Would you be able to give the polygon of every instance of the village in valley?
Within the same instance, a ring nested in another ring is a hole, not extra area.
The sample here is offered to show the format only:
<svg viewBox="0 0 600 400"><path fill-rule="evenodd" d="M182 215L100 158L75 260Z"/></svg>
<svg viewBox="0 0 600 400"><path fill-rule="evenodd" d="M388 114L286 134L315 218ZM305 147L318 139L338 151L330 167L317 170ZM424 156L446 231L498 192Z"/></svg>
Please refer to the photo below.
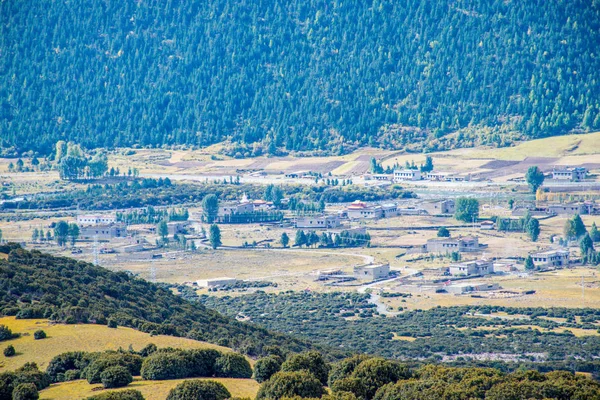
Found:
<svg viewBox="0 0 600 400"><path fill-rule="evenodd" d="M168 284L176 291L187 287L197 294L235 295L257 291L278 292L285 290L370 292L380 314L393 314L406 309L426 309L441 305L496 304L519 306L600 306L600 282L593 267L600 261L594 248L600 240L597 226L600 222L600 159L568 150L562 157L520 157L520 146L531 146L527 142L494 160L492 150L473 149L471 155L464 150L429 154L409 154L371 149L341 157L279 157L255 159L226 158L205 152L135 149L107 154L105 172L99 177L66 177L48 160L44 171L29 160L2 159L1 240L19 242L26 248L67 255L118 271L126 271L152 281ZM113 204L94 205L94 194L113 184L129 189L140 181L139 191L154 187L183 188L192 195L158 203L124 207L117 189ZM68 189L87 191L82 197L50 202Z"/></svg>

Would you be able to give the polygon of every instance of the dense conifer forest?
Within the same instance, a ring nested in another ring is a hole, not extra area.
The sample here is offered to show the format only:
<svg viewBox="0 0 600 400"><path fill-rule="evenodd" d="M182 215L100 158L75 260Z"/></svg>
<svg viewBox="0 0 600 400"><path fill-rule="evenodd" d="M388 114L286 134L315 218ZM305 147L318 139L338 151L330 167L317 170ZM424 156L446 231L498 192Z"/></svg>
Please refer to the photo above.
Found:
<svg viewBox="0 0 600 400"><path fill-rule="evenodd" d="M505 145L515 138L548 136L572 131L600 129L600 61L597 48L600 41L600 2L596 0L507 1L503 0L407 1L379 0L348 2L325 0L290 1L174 0L165 1L70 1L33 0L0 2L0 144L6 155L31 150L49 154L58 138L75 141L88 148L135 145L150 146L181 144L200 146L228 140L251 149L259 145L270 153L298 150L343 152L360 145L431 150L482 143ZM477 134L470 127L490 127Z"/></svg>

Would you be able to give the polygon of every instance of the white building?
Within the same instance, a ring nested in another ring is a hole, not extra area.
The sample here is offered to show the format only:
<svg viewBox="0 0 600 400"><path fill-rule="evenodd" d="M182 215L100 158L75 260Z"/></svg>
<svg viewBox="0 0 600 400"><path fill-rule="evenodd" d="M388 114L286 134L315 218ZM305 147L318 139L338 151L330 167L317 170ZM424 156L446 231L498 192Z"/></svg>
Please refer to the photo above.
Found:
<svg viewBox="0 0 600 400"><path fill-rule="evenodd" d="M534 264L537 268L541 268L562 267L568 266L569 262L569 258L570 254L568 250L550 250L548 251L531 254L532 259Z"/></svg>
<svg viewBox="0 0 600 400"><path fill-rule="evenodd" d="M394 181L398 182L399 181L414 181L421 180L422 178L420 170L416 169L402 169L400 170L395 170L394 173Z"/></svg>
<svg viewBox="0 0 600 400"><path fill-rule="evenodd" d="M238 282L238 279L234 278L225 277L221 277L219 278L200 280L196 281L197 286L202 287L208 288L212 288L229 285Z"/></svg>
<svg viewBox="0 0 600 400"><path fill-rule="evenodd" d="M362 280L368 280L373 281L383 279L389 277L390 272L390 268L389 264L382 264L378 265L368 265L358 266L354 268L354 275L357 279Z"/></svg>
<svg viewBox="0 0 600 400"><path fill-rule="evenodd" d="M567 167L554 167L552 172L552 176L554 180L579 181L585 179L587 173L587 169L582 167L577 167L573 168Z"/></svg>
<svg viewBox="0 0 600 400"><path fill-rule="evenodd" d="M471 261L455 264L449 265L449 273L454 276L461 276L484 275L488 275L494 273L494 266L491 261L483 260L477 260L475 261Z"/></svg>
<svg viewBox="0 0 600 400"><path fill-rule="evenodd" d="M302 229L328 229L337 228L341 226L341 222L338 215L322 215L320 216L312 216L296 217L294 224L295 228Z"/></svg>
<svg viewBox="0 0 600 400"><path fill-rule="evenodd" d="M88 214L84 215L77 215L77 224L81 226L90 225L107 225L116 223L116 216L113 214L103 214L105 215L97 214Z"/></svg>

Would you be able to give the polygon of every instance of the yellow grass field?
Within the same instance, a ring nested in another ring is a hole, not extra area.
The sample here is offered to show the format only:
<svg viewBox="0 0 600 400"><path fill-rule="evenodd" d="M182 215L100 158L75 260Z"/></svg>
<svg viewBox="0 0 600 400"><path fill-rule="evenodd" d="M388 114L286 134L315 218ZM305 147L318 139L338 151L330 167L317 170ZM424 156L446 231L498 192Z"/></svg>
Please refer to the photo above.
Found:
<svg viewBox="0 0 600 400"><path fill-rule="evenodd" d="M102 385L95 384L91 385L85 380L79 380L75 381L67 382L52 385L48 388L40 392L40 399L45 400L64 400L83 399L103 392ZM112 389L112 391L131 389L139 390L147 400L164 400L167 396L169 391L184 380L152 381L145 381L137 376L132 383L125 388L121 389ZM222 383L229 391L233 397L242 398L254 398L258 392L259 384L255 381L251 379L215 378L209 380L214 380Z"/></svg>
<svg viewBox="0 0 600 400"><path fill-rule="evenodd" d="M4 346L11 344L15 347L17 354L8 358L0 354L0 372L18 368L27 362L35 362L41 370L45 370L50 360L56 355L70 351L83 351L92 352L110 350L116 350L120 347L127 349L131 343L135 350L139 350L148 344L153 343L159 347L192 348L214 348L223 351L231 351L230 349L203 342L188 339L162 335L154 336L130 328L120 327L112 329L102 325L84 324L67 325L63 324L54 324L47 320L38 319L18 320L13 317L1 317L0 325L6 325L15 333L22 334L19 338L4 342ZM48 337L42 340L34 340L33 333L39 329L43 329Z"/></svg>

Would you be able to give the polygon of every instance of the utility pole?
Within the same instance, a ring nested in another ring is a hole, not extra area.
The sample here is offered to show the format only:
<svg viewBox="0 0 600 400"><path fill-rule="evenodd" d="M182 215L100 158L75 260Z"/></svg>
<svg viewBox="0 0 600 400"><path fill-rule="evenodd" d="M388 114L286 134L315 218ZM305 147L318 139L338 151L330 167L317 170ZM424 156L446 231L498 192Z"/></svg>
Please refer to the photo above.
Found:
<svg viewBox="0 0 600 400"><path fill-rule="evenodd" d="M93 264L97 266L99 266L99 259L98 248L98 244L97 235L95 235L94 238L94 242L93 253L94 259Z"/></svg>

